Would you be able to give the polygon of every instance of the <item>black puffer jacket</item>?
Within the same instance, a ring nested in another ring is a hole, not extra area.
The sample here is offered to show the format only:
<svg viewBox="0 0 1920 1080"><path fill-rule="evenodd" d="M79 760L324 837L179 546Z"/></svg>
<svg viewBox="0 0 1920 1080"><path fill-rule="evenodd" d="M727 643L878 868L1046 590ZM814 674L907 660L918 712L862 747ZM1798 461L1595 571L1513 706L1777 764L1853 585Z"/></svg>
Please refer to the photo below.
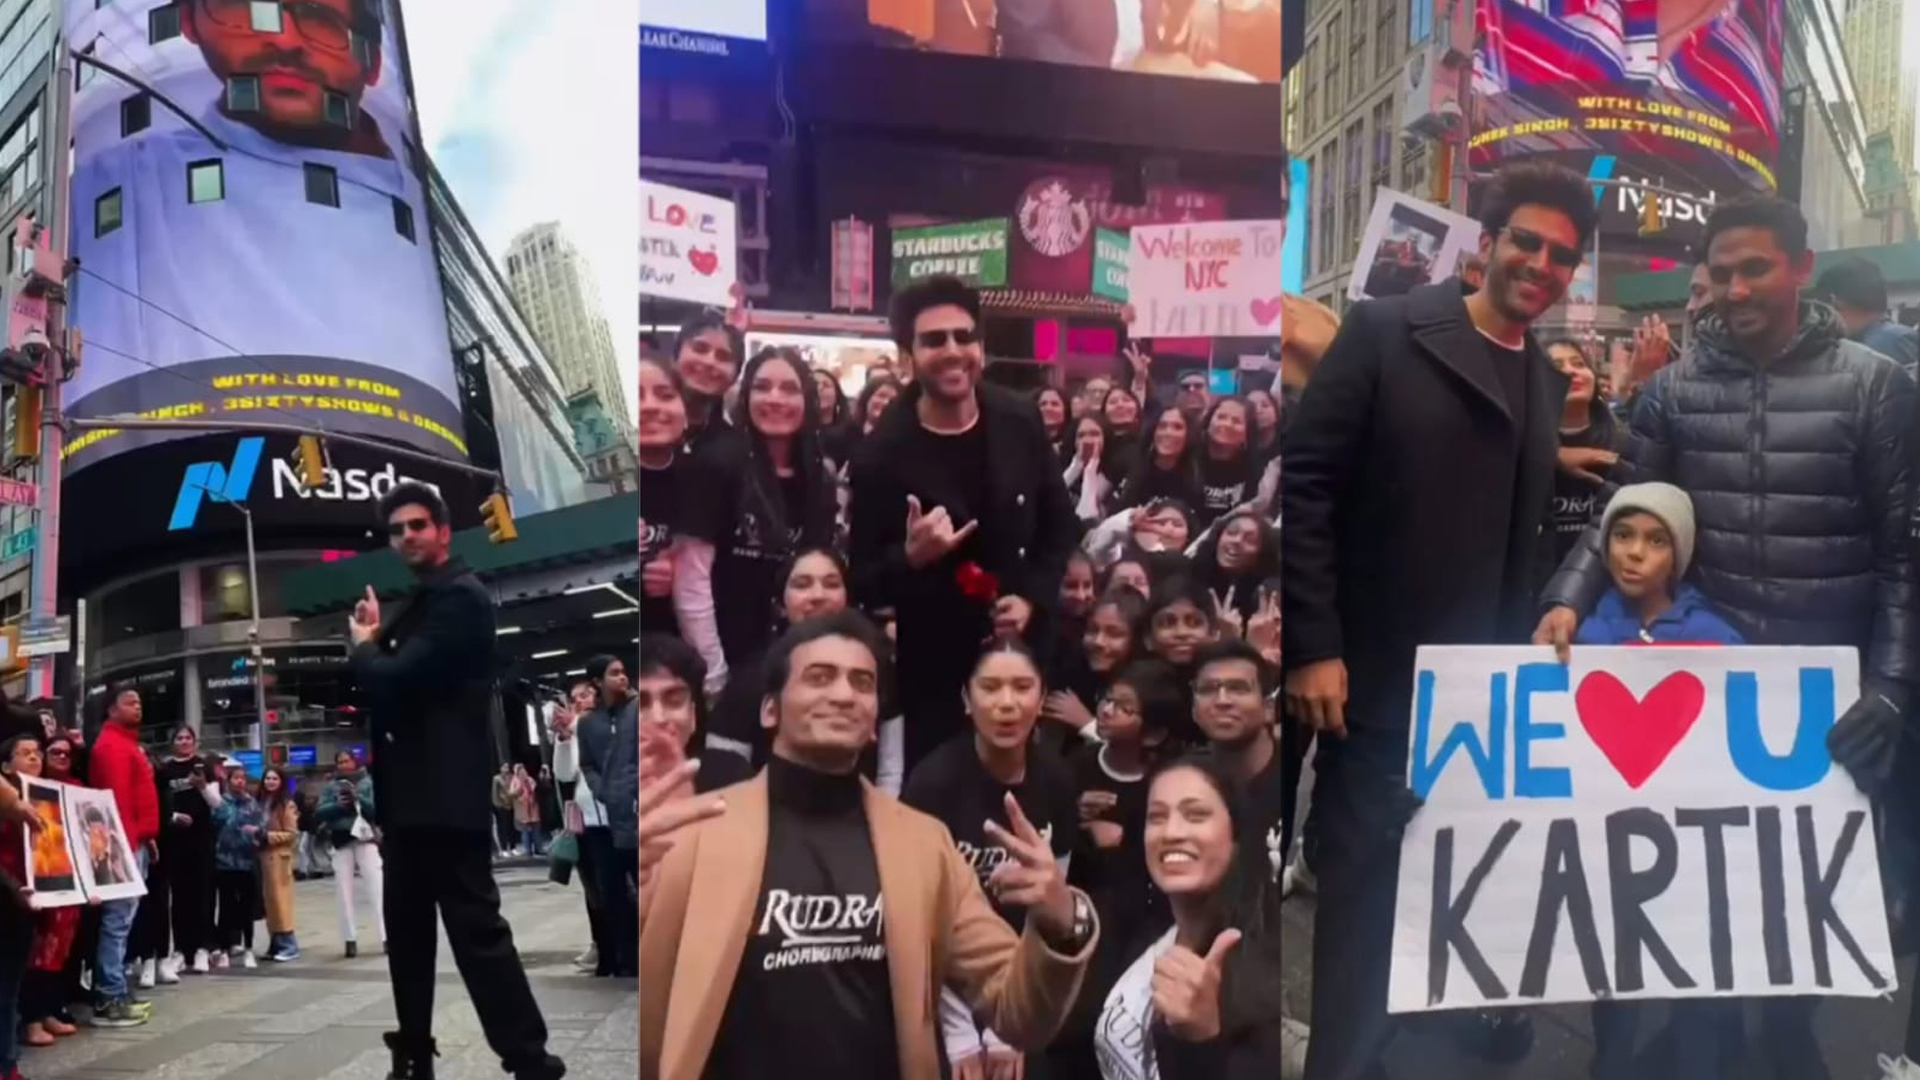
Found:
<svg viewBox="0 0 1920 1080"><path fill-rule="evenodd" d="M1611 478L1617 485L1663 480L1683 488L1693 499L1697 536L1691 579L1747 640L1755 644L1856 646L1863 651L1862 679L1911 686L1920 676L1914 657L1915 582L1905 526L1912 473L1910 436L1915 410L1915 383L1897 364L1843 337L1836 317L1826 305L1805 303L1801 331L1783 356L1761 371L1736 353L1721 319L1709 315L1699 323L1697 348L1649 381L1634 409L1620 462ZM1550 581L1543 600L1586 613L1609 582L1596 522Z"/></svg>

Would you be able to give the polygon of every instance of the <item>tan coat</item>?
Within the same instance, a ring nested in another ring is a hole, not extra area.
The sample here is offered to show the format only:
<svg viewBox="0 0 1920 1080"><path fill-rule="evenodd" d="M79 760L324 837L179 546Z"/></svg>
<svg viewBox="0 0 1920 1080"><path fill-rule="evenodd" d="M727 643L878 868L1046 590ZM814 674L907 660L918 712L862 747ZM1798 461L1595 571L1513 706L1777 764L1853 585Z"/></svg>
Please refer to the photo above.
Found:
<svg viewBox="0 0 1920 1080"><path fill-rule="evenodd" d="M1013 1046L1042 1048L1056 1032L1073 1003L1096 941L1071 958L1050 951L1031 926L1019 937L993 909L946 829L934 818L907 807L868 784L864 800L885 907L884 931L902 1080L939 1080L936 1028L940 985L953 986L992 1030ZM722 791L728 810L680 835L643 893L641 915L641 1080L700 1080L708 1059L743 955L761 890L768 835L768 798L765 774Z"/></svg>
<svg viewBox="0 0 1920 1080"><path fill-rule="evenodd" d="M277 934L294 932L294 851L298 836L298 811L290 799L281 804L278 810L269 813L266 824L266 844L260 853L261 879L266 922L269 932Z"/></svg>

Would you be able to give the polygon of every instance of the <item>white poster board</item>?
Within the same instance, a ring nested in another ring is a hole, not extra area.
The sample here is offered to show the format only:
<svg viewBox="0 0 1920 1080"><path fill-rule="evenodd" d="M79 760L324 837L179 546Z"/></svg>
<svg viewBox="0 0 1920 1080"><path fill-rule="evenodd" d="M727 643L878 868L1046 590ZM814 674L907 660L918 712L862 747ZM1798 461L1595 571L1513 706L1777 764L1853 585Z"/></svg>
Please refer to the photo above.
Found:
<svg viewBox="0 0 1920 1080"><path fill-rule="evenodd" d="M25 834L27 881L33 908L48 908L145 896L146 888L112 793L43 779L24 778L24 794L41 819L44 828L38 836Z"/></svg>
<svg viewBox="0 0 1920 1080"><path fill-rule="evenodd" d="M1826 751L1826 734L1859 694L1856 650L1844 648L1574 648L1570 665L1559 664L1550 649L1522 647L1424 647L1418 652L1408 784L1426 803L1412 818L1402 843L1389 992L1391 1012L1627 999L1796 995L1877 997L1897 984L1869 802Z"/></svg>
<svg viewBox="0 0 1920 1080"><path fill-rule="evenodd" d="M1402 295L1420 285L1441 281L1454 275L1462 257L1477 251L1482 231L1479 222L1426 201L1386 188L1379 188L1347 290L1350 300L1377 299Z"/></svg>
<svg viewBox="0 0 1920 1080"><path fill-rule="evenodd" d="M724 308L731 307L738 273L736 209L732 201L645 180L640 180L640 294Z"/></svg>
<svg viewBox="0 0 1920 1080"><path fill-rule="evenodd" d="M1131 338L1281 337L1283 220L1247 220L1134 227L1126 260L1130 319L1128 331Z"/></svg>

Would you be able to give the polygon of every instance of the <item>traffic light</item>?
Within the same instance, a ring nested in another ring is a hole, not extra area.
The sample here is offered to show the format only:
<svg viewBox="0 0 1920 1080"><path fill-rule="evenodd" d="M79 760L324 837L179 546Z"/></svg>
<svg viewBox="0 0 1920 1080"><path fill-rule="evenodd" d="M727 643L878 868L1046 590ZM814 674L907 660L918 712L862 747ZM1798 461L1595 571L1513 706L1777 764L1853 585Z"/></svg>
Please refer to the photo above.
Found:
<svg viewBox="0 0 1920 1080"><path fill-rule="evenodd" d="M24 460L37 460L41 455L41 433L43 402L43 387L24 383L15 385L16 411L12 453L14 458Z"/></svg>
<svg viewBox="0 0 1920 1080"><path fill-rule="evenodd" d="M1639 235L1645 237L1656 235L1664 230L1664 223L1659 207L1657 194L1651 191L1644 191L1643 197Z"/></svg>
<svg viewBox="0 0 1920 1080"><path fill-rule="evenodd" d="M503 543L515 540L518 536L514 521L508 496L504 493L496 492L487 498L480 508L490 541L494 543Z"/></svg>
<svg viewBox="0 0 1920 1080"><path fill-rule="evenodd" d="M318 489L326 486L325 465L320 437L308 435L298 437L298 459L303 484L309 489Z"/></svg>

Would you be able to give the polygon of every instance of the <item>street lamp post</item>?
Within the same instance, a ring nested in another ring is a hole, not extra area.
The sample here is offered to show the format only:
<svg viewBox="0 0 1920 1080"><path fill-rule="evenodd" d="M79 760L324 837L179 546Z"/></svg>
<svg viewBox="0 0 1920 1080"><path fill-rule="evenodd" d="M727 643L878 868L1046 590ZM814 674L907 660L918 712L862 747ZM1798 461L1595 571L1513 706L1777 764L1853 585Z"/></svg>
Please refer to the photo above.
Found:
<svg viewBox="0 0 1920 1080"><path fill-rule="evenodd" d="M234 509L243 516L245 529L250 617L248 632L249 649L252 663L255 711L255 721L252 727L251 749L264 752L266 741L267 711L264 658L261 642L260 612L258 592L257 560L254 525L249 507L243 502L227 500L223 492L201 485L201 489L211 501Z"/></svg>

